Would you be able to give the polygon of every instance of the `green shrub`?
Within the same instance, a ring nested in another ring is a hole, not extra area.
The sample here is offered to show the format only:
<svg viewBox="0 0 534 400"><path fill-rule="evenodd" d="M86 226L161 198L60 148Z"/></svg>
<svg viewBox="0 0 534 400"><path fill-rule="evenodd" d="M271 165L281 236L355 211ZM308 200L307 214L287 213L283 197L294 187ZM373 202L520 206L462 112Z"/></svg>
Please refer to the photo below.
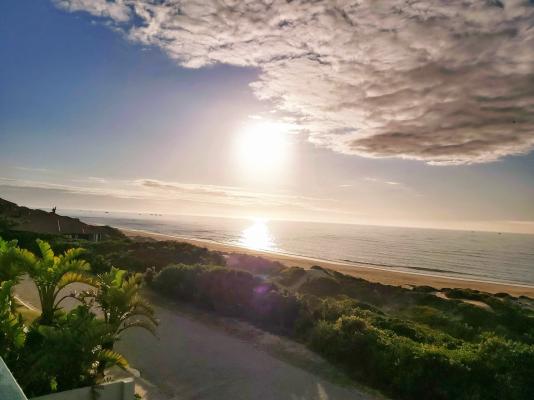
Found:
<svg viewBox="0 0 534 400"><path fill-rule="evenodd" d="M214 265L225 265L225 259L221 253L210 251L205 248L195 246L191 244L172 241L143 241L139 242L126 239L119 240L108 240L95 243L90 242L83 244L87 250L88 256L93 257L100 256L104 258L108 264L116 266L122 266L134 272L143 272L150 267L154 267L158 271L171 264L186 264L193 265L197 264Z"/></svg>
<svg viewBox="0 0 534 400"><path fill-rule="evenodd" d="M0 355L7 364L12 365L16 363L20 356L19 352L23 347L25 342L26 336L25 328L22 319L21 315L14 312L15 306L14 299L11 292L15 282L13 281L0 282Z"/></svg>
<svg viewBox="0 0 534 400"><path fill-rule="evenodd" d="M68 313L62 315L55 326L33 325L28 336L28 344L24 350L24 361L15 368L17 379L28 396L36 396L58 391L62 391L95 384L100 363L127 366L126 361L118 354L102 348L102 344L110 340L111 332L108 326L104 321L100 320L84 306L80 306Z"/></svg>
<svg viewBox="0 0 534 400"><path fill-rule="evenodd" d="M137 286L126 284L122 293L118 289L106 297L90 295L90 291L84 291L84 296L93 297L96 302L91 301L85 302L83 296L77 297L83 305L67 313L60 307L64 292L60 294L60 290L68 290L68 285L74 282L95 283L94 277L84 273L89 269L89 265L79 258L84 249L71 249L60 255L55 256L48 243L38 240L36 244L41 253L41 258L16 246L16 241L6 242L0 239L0 354L27 395L34 396L91 385L104 378L103 372L107 367L128 365L123 357L112 350L113 343L120 334L109 315L104 319L97 319L90 307L94 304L105 310L113 307L113 315L138 316L150 311L146 303L136 297ZM29 325L24 322L11 293L12 288L22 273L27 273L33 280L39 292L41 315ZM142 326L143 321L126 321L122 328L133 326ZM118 277L113 276L113 283L118 282ZM100 283L99 292L104 287ZM125 300L132 300L126 304Z"/></svg>
<svg viewBox="0 0 534 400"><path fill-rule="evenodd" d="M190 265L180 264L166 267L157 274L153 281L152 286L156 288L163 293L174 298L181 300L195 300L197 296L196 278L206 267L199 265Z"/></svg>
<svg viewBox="0 0 534 400"><path fill-rule="evenodd" d="M154 278L152 284L161 292L177 299L194 302L222 314L241 318L273 331L281 332L302 341L327 359L342 367L357 381L381 390L395 399L470 400L524 400L534 398L532 379L534 375L534 349L532 343L534 325L531 311L511 297L464 291L455 292L458 299L444 299L436 296L433 289L421 287L414 290L368 282L318 268L325 274L299 286L299 293L291 293L271 282L290 287L307 272L296 268L286 269L271 277L256 276L246 271L200 265L176 265L162 269ZM487 309L465 302L465 293L472 300L482 301L492 308Z"/></svg>
<svg viewBox="0 0 534 400"><path fill-rule="evenodd" d="M300 279L306 275L306 271L302 268L298 267L289 267L291 268L286 268L280 271L276 279L277 282L284 286L289 287L293 285Z"/></svg>
<svg viewBox="0 0 534 400"><path fill-rule="evenodd" d="M475 339L476 333L474 328L461 320L446 314L435 308L428 306L421 306L417 305L406 309L402 314L409 319L445 333L453 337L465 340L471 341Z"/></svg>
<svg viewBox="0 0 534 400"><path fill-rule="evenodd" d="M485 340L479 345L465 344L453 350L437 345L419 343L405 336L400 336L389 330L381 329L371 323L369 319L352 315L341 317L334 322L324 320L318 321L310 336L310 346L325 357L344 366L354 377L360 381L379 388L396 397L410 399L530 399L533 395L532 375L534 371L534 347L491 337Z"/></svg>
<svg viewBox="0 0 534 400"><path fill-rule="evenodd" d="M246 271L256 275L273 275L278 273L284 269L284 265L279 262L270 260L266 258L261 257L248 254L230 253L226 258L226 265L233 269L238 269Z"/></svg>
<svg viewBox="0 0 534 400"><path fill-rule="evenodd" d="M330 296L334 296L340 292L340 284L335 278L328 276L318 277L312 278L302 284L299 290L303 291L303 292L321 297Z"/></svg>

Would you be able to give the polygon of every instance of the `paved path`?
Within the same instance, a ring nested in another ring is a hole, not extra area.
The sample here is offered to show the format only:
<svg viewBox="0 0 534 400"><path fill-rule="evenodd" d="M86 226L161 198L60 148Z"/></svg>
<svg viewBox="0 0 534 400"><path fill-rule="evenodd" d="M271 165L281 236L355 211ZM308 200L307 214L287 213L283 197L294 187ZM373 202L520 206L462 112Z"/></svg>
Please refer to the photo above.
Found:
<svg viewBox="0 0 534 400"><path fill-rule="evenodd" d="M132 366L142 373L136 381L147 400L182 400L241 400L369 400L377 398L356 388L335 383L322 372L317 372L312 369L324 369L328 364L302 346L276 336L263 333L245 324L203 313L190 312L173 306L166 301L152 298L160 324L157 338L140 329L125 332L123 338L116 346L116 350L126 356ZM36 296L31 284L25 282L16 289L18 297L36 306ZM294 348L293 359L288 361L287 346ZM244 337L242 332L249 332L250 337Z"/></svg>
<svg viewBox="0 0 534 400"><path fill-rule="evenodd" d="M313 400L346 400L371 399L372 397L352 387L345 387L331 382L313 373L274 356L258 345L257 338L244 339L220 326L214 326L192 318L186 314L156 306L156 311L161 321L158 331L159 340L148 333L139 330L127 332L122 341L118 343L117 350L123 353L135 368L138 368L145 379L158 387L168 399L237 400L241 399L270 400Z"/></svg>

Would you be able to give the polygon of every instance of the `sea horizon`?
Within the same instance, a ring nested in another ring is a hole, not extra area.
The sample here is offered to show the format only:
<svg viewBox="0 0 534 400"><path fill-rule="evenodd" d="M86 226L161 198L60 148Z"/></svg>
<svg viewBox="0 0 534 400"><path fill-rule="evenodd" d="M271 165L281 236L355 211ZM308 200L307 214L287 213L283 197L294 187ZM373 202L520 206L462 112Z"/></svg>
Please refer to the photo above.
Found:
<svg viewBox="0 0 534 400"><path fill-rule="evenodd" d="M420 224L410 225L390 223L352 222L314 220L312 219L296 219L276 217L247 216L192 213L174 213L139 211L133 211L94 209L62 208L63 215L79 218L97 213L104 216L117 214L127 216L140 217L167 217L171 218L188 217L214 218L240 220L252 221L258 219L266 221L297 222L317 224L338 225L350 225L372 227L401 228L410 229L422 229L444 231L460 231L489 233L506 234L529 235L534 236L534 232L526 231L514 231L503 229L499 230L494 228L488 229L483 229L471 227L460 228L441 226L443 227ZM46 211L50 211L52 207L35 207L35 209ZM469 221L472 222L489 222L487 221ZM500 221L503 222L515 222L513 221ZM89 215L83 214L88 212Z"/></svg>
<svg viewBox="0 0 534 400"><path fill-rule="evenodd" d="M480 231L333 223L253 219L228 217L173 215L111 212L104 212L93 210L66 210L66 214L92 224L109 225L119 229L136 230L167 235L177 239L191 239L232 246L239 248L286 255L313 260L347 265L364 266L380 270L485 282L503 283L528 287L534 286L534 251L534 235L523 233L504 233Z"/></svg>

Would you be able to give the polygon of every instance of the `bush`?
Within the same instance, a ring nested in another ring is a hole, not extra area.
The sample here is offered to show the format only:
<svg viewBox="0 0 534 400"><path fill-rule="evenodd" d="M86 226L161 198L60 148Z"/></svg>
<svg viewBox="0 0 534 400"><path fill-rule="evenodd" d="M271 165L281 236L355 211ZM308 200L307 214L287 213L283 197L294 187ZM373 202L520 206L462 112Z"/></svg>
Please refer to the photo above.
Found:
<svg viewBox="0 0 534 400"><path fill-rule="evenodd" d="M276 286L245 271L219 267L199 265L187 265L181 264L166 267L159 272L153 280L151 286L170 297L183 301L191 301L225 315L242 318L260 325L265 328L281 332L292 332L299 315L300 304L297 298L287 292L282 291Z"/></svg>
<svg viewBox="0 0 534 400"><path fill-rule="evenodd" d="M251 307L255 294L259 291L264 290L261 279L254 276L248 272L217 267L206 269L198 276L197 287L200 302L212 309L227 315L231 315L240 317L244 316Z"/></svg>
<svg viewBox="0 0 534 400"><path fill-rule="evenodd" d="M532 379L534 375L533 318L530 310L511 297L505 296L496 297L485 293L464 291L453 291L458 299L445 299L435 296L433 288L422 287L412 290L368 282L319 268L323 273L300 286L299 293L292 293L281 288L278 284L290 287L308 272L298 268L287 268L272 277L256 276L246 271L202 265L175 265L163 269L153 278L152 286L175 299L190 301L225 315L239 317L272 331L281 332L302 341L327 359L344 368L355 380L381 390L394 398L405 399L469 400L480 399L524 400L534 398ZM491 310L464 302L465 295L491 305Z"/></svg>
<svg viewBox="0 0 534 400"><path fill-rule="evenodd" d="M58 391L63 391L94 384L96 382L99 363L104 362L107 355L106 351L102 349L101 344L107 341L111 335L109 328L103 320L98 320L94 314L85 306L81 306L62 316L55 326L33 325L28 336L28 343L24 351L24 361L22 365L18 365L17 379L24 388L26 394L30 396L36 396ZM22 366L25 371L20 371Z"/></svg>
<svg viewBox="0 0 534 400"><path fill-rule="evenodd" d="M80 258L83 249L74 249L56 256L48 243L41 241L37 242L41 255L37 256L16 246L16 242L5 242L0 238L0 305L0 354L27 395L36 396L93 384L104 377L103 370L112 366L126 367L127 363L121 355L113 351L113 344L121 331L113 323L117 318L98 319L91 309L94 304L103 311L112 308L114 317L120 316L121 330L134 326L147 327L146 320L126 321L129 317L147 315L150 321L154 321L149 305L135 297L139 288L135 281L119 288L120 278L127 272L118 270L112 282L116 287L111 296L102 297L103 281L100 275L97 294L93 295L90 291L85 291L77 298L83 304L68 313L59 305L58 293L71 283L78 282L96 285L95 278L84 273L90 267ZM12 288L22 273L27 273L33 280L39 292L41 315L30 324L24 322L22 313L17 311L17 306L11 292Z"/></svg>
<svg viewBox="0 0 534 400"><path fill-rule="evenodd" d="M152 286L160 291L164 294L179 300L196 300L197 298L196 276L208 268L200 265L189 265L181 264L166 267L158 273L153 281Z"/></svg>
<svg viewBox="0 0 534 400"><path fill-rule="evenodd" d="M205 248L200 247L189 244L172 241L160 241L152 242L148 241L136 242L127 239L122 240L104 241L96 243L86 243L84 246L91 257L101 256L110 264L116 266L123 266L134 272L143 272L149 267L154 267L158 271L171 264L184 264L193 265L197 264L212 265L225 265L225 259L221 253L210 251Z"/></svg>
<svg viewBox="0 0 534 400"><path fill-rule="evenodd" d="M306 275L306 271L302 268L298 267L289 267L291 268L286 268L280 271L276 279L277 282L284 286L289 287L295 284L300 279Z"/></svg>
<svg viewBox="0 0 534 400"><path fill-rule="evenodd" d="M323 277L319 277L313 278L302 284L300 288L303 292L321 297L332 296L337 295L340 291L340 284L335 278L328 276Z"/></svg>
<svg viewBox="0 0 534 400"><path fill-rule="evenodd" d="M26 336L25 328L21 316L14 313L15 303L11 293L13 287L15 282L11 281L0 282L0 355L8 364L12 365L17 362L20 356L19 352L23 347L25 342Z"/></svg>
<svg viewBox="0 0 534 400"><path fill-rule="evenodd" d="M285 268L284 265L279 262L270 260L262 257L245 254L232 253L227 256L226 265L233 269L238 269L246 271L256 275L273 275L278 273Z"/></svg>
<svg viewBox="0 0 534 400"><path fill-rule="evenodd" d="M310 347L329 359L346 367L354 377L360 381L382 389L389 394L405 399L531 399L534 394L532 379L534 371L534 347L491 337L476 345L465 344L455 349L450 349L440 346L419 343L405 336L398 335L391 331L378 328L367 319L354 315L340 317L336 322L322 320L317 323L310 335Z"/></svg>
<svg viewBox="0 0 534 400"><path fill-rule="evenodd" d="M299 298L287 292L282 292L272 288L265 292L260 291L255 293L251 309L251 314L247 316L257 324L268 329L274 330L278 332L283 332L287 334L291 334L295 331L295 327L300 315L301 305Z"/></svg>

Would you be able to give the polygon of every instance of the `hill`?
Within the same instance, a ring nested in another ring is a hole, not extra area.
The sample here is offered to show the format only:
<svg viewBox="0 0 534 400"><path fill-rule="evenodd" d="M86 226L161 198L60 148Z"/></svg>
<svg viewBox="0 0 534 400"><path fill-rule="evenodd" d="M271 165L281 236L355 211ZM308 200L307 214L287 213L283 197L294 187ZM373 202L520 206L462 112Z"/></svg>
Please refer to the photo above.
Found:
<svg viewBox="0 0 534 400"><path fill-rule="evenodd" d="M85 239L97 241L102 239L121 238L125 236L118 230L108 226L96 226L87 224L76 218L58 215L54 212L47 212L42 210L23 207L16 204L0 198L0 228L8 229L16 231L24 231L45 234L60 235L72 238Z"/></svg>

